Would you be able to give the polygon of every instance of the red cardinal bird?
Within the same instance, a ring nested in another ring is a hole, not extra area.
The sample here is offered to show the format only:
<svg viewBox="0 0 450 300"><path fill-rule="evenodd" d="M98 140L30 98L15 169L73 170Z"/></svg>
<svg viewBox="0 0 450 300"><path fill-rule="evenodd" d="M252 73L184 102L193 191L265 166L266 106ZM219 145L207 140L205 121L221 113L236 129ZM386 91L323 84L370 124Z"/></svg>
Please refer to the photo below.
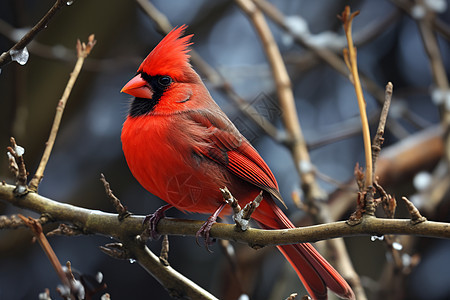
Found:
<svg viewBox="0 0 450 300"><path fill-rule="evenodd" d="M135 77L124 86L122 91L135 97L123 126L121 137L124 153L130 170L143 187L169 204L163 210L173 206L182 211L205 213L218 215L224 206L224 202L220 188L227 187L242 206L251 201L263 190L263 200L252 216L263 228L270 229L295 228L292 223L274 202L279 201L283 203L276 180L270 169L258 153L237 129L212 98L199 76L193 69L189 62L189 47L192 35L182 37L186 25L174 29L157 45L140 66ZM327 299L327 287L342 298L354 299L353 292L347 283L329 263L308 243L278 246L278 248L294 268L307 290L314 299ZM221 213L230 213L230 208L226 207Z"/></svg>

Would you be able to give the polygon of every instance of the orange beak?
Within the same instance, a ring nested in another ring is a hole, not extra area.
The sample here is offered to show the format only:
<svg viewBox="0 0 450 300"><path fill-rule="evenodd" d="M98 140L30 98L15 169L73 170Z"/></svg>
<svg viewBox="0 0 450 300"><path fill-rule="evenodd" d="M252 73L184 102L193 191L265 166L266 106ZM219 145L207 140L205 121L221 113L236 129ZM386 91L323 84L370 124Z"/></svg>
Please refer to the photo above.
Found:
<svg viewBox="0 0 450 300"><path fill-rule="evenodd" d="M123 92L138 98L142 98L151 99L153 95L153 92L148 82L143 79L139 73L138 75L137 75L133 78L122 88L121 92Z"/></svg>

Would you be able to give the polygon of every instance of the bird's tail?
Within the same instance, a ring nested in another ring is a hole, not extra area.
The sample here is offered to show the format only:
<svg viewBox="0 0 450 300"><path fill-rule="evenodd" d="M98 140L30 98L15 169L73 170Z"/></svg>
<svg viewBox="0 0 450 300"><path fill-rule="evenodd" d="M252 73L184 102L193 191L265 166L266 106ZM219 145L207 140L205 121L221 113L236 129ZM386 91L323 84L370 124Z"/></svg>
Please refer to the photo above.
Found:
<svg viewBox="0 0 450 300"><path fill-rule="evenodd" d="M277 247L290 263L293 267L310 295L314 299L327 299L327 287L337 295L342 298L347 299L355 299L354 293L346 281L342 277L317 251L310 243L302 243L301 244L283 245ZM261 204L265 203L269 205L276 217L271 219L266 213L263 217L257 213L254 217L263 229L296 228L276 204L270 199L269 201L263 201ZM269 210L264 209L265 213Z"/></svg>

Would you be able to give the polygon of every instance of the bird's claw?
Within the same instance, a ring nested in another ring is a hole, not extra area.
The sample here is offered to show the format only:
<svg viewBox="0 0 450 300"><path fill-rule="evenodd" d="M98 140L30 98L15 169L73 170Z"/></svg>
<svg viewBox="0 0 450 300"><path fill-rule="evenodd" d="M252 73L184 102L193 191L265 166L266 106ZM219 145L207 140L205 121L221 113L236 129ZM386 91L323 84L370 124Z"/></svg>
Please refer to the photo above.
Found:
<svg viewBox="0 0 450 300"><path fill-rule="evenodd" d="M209 247L209 246L213 244L215 240L210 238L210 231L213 224L216 223L216 218L213 214L213 216L210 216L207 220L196 233L196 241L199 246L200 246L199 237L202 236L204 240L206 250L212 253L212 252Z"/></svg>
<svg viewBox="0 0 450 300"><path fill-rule="evenodd" d="M148 225L145 229L145 232L146 236L147 236L153 240L157 240L161 237L160 236L157 232L156 228L157 228L158 221L164 217L164 212L161 217L156 214L151 214L146 216L143 222L143 224L147 224Z"/></svg>
<svg viewBox="0 0 450 300"><path fill-rule="evenodd" d="M159 208L152 214L147 215L144 219L143 224L148 224L143 233L146 237L150 238L153 240L157 240L159 239L161 235L157 233L157 225L159 221L165 217L165 211L173 206L169 204L170 205L165 205Z"/></svg>

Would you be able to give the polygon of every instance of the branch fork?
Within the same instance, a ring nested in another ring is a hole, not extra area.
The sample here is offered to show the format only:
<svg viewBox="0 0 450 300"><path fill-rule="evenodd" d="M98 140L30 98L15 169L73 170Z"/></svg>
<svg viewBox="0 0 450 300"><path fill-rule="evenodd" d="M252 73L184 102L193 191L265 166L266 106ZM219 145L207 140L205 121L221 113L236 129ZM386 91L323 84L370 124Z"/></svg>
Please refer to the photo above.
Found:
<svg viewBox="0 0 450 300"><path fill-rule="evenodd" d="M257 197L252 201L246 204L244 208L242 209L227 187L219 189L222 193L223 198L225 202L231 206L233 210L233 220L235 221L236 227L240 229L241 231L245 231L249 229L249 222L251 215L256 209L259 205L263 199L263 191L261 191Z"/></svg>
<svg viewBox="0 0 450 300"><path fill-rule="evenodd" d="M364 143L366 168L364 175L362 169L357 165L355 169L355 176L359 190L358 195L357 208L348 221L348 225L355 225L360 223L364 215L374 216L376 207L379 203L383 203L383 207L388 217L393 217L396 205L394 198L387 194L381 186L377 184L375 176L375 165L378 157L381 150L381 146L384 140L383 135L392 96L393 86L391 82L386 85L385 94L385 99L377 131L372 144L370 140L370 133L366 109L366 105L359 77L357 63L357 53L353 43L351 26L354 17L358 15L359 11L351 13L349 6L346 6L344 11L337 17L342 21L344 30L347 38L348 48L343 49L344 60L351 74L350 80L354 86L358 102L360 113ZM374 199L375 192L379 193L382 198Z"/></svg>

